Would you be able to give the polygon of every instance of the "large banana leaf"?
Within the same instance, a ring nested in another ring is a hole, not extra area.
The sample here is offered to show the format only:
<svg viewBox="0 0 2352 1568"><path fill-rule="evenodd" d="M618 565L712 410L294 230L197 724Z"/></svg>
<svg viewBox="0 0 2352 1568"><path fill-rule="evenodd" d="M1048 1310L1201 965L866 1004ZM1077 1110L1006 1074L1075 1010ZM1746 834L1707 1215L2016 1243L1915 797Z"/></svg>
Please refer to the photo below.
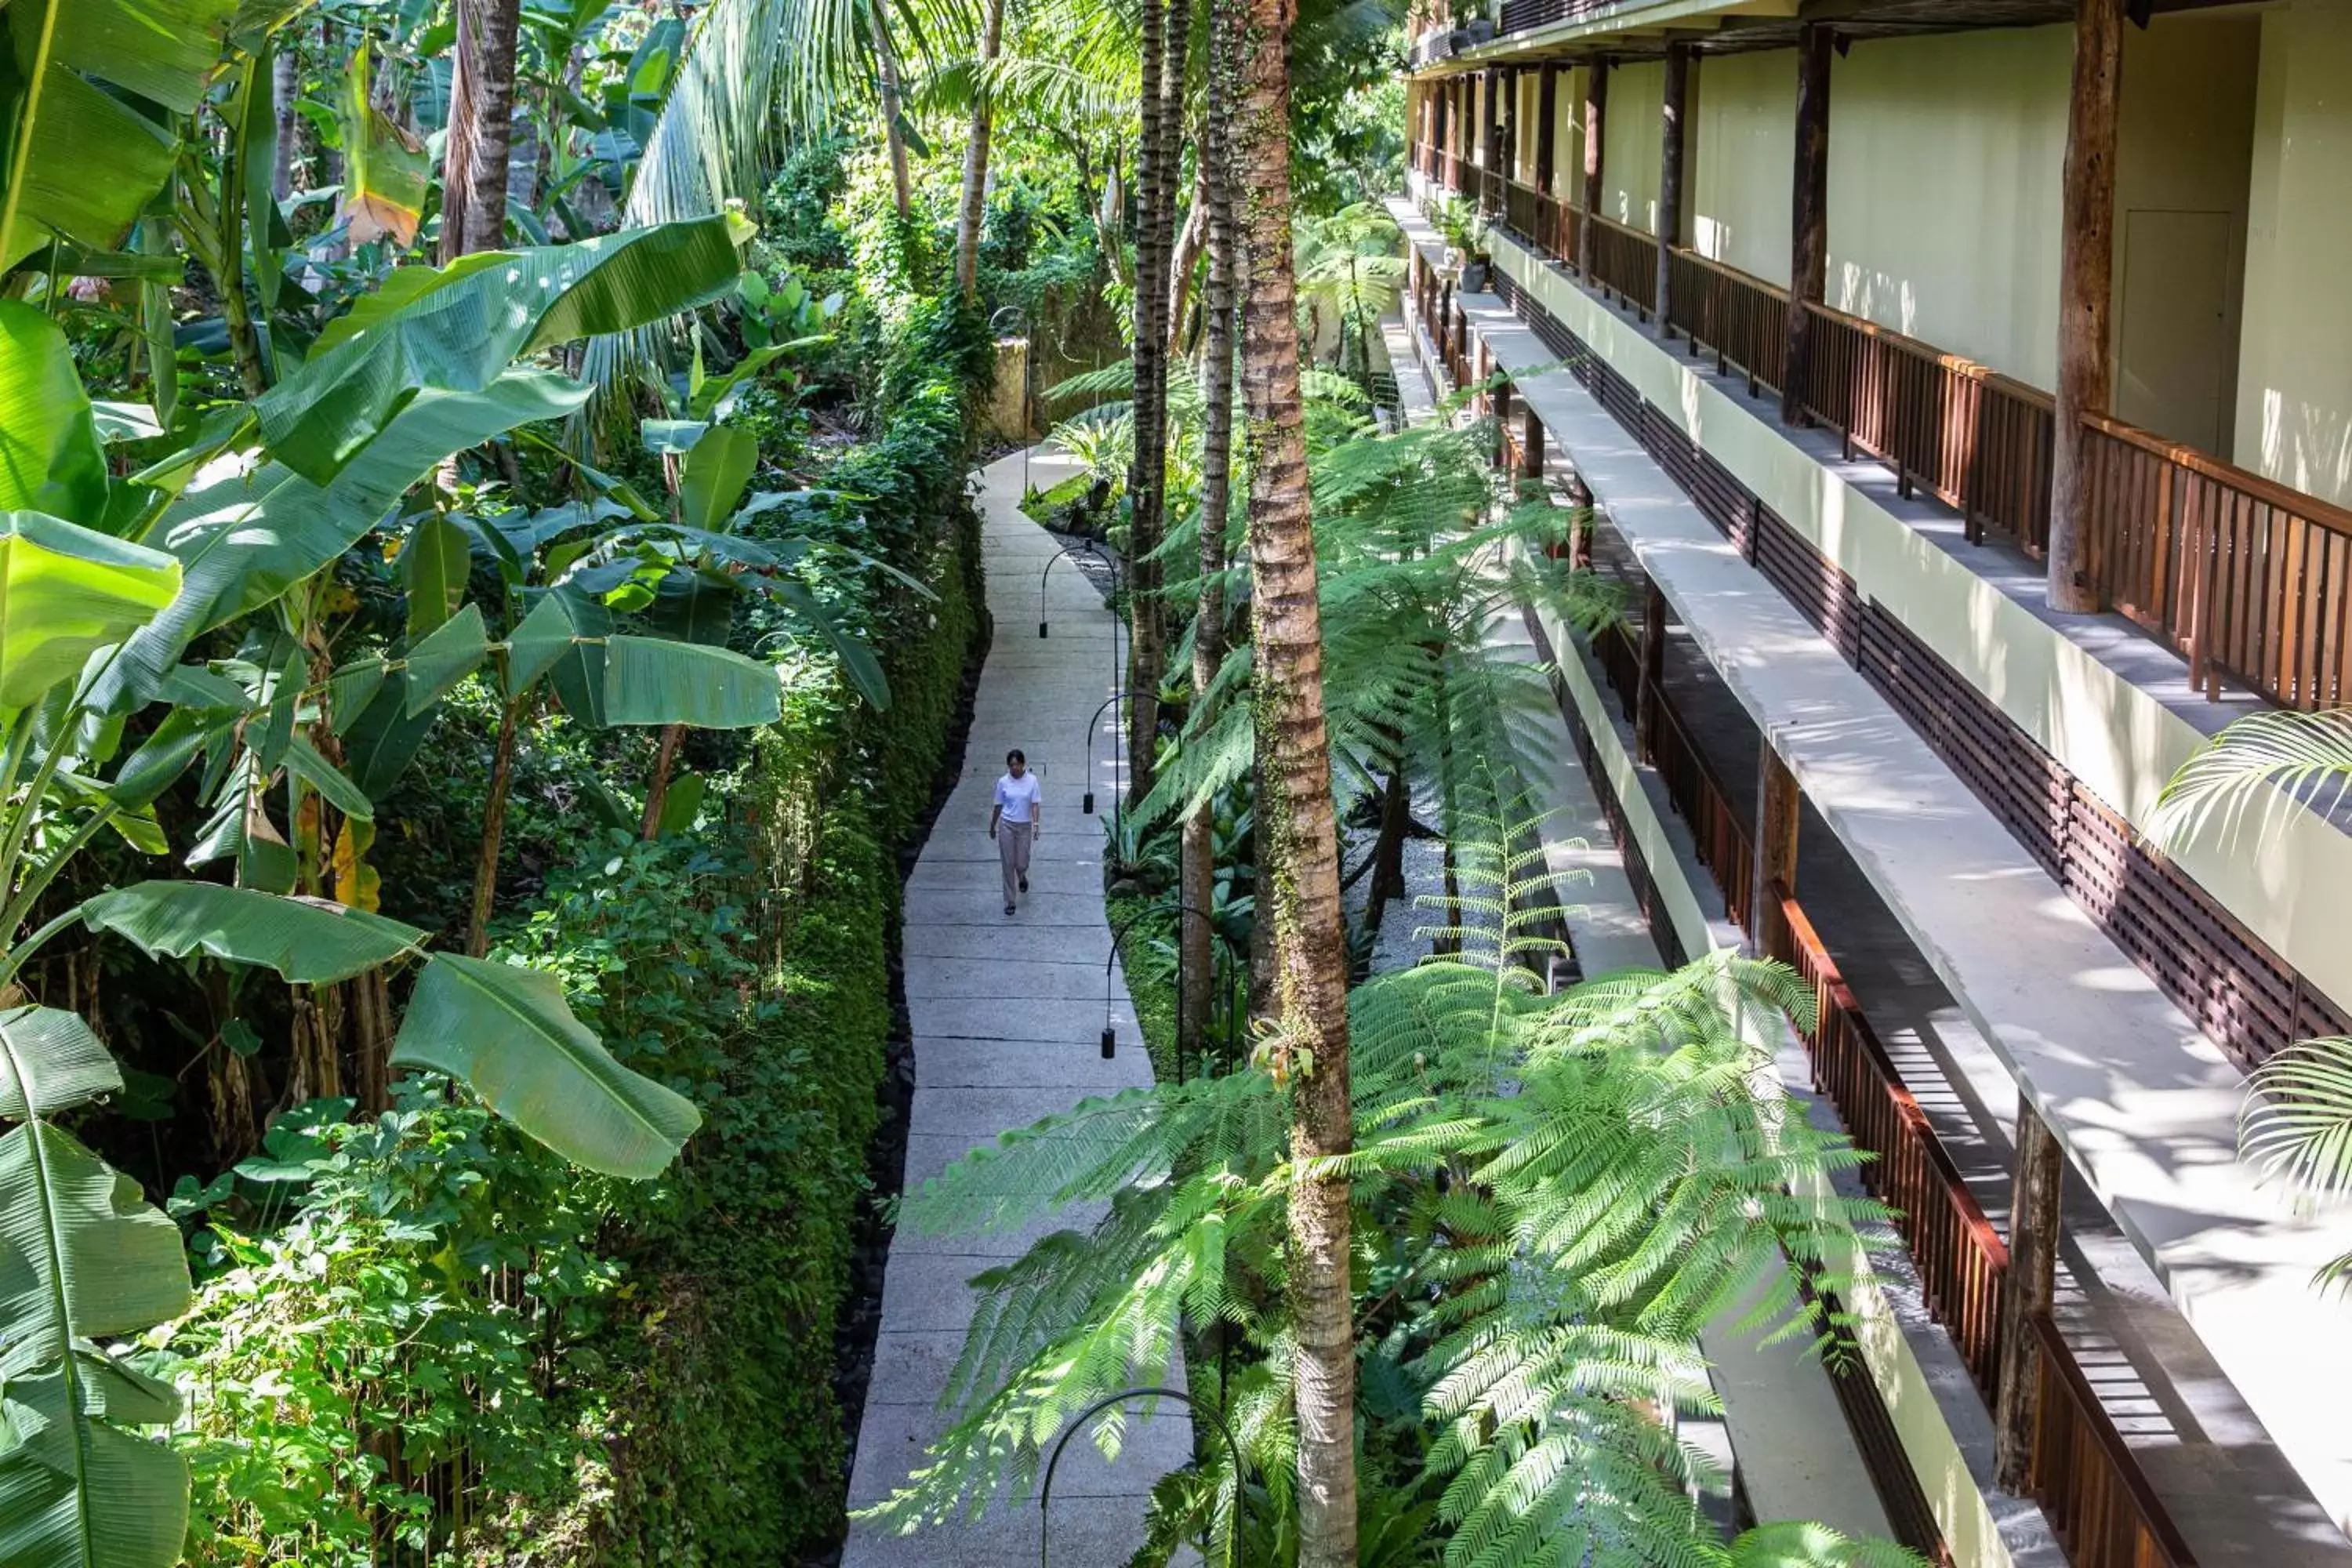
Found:
<svg viewBox="0 0 2352 1568"><path fill-rule="evenodd" d="M221 55L223 40L238 0L15 0L0 9L0 52L12 68L0 73L0 122L9 132L0 142L0 271L10 267L55 237L100 250L113 249L170 174L178 146L173 132L127 100L128 94L184 117L196 110Z"/></svg>
<svg viewBox="0 0 2352 1568"><path fill-rule="evenodd" d="M26 509L89 522L102 517L108 494L106 459L91 408L63 331L46 313L16 301L0 300L0 511Z"/></svg>
<svg viewBox="0 0 2352 1568"><path fill-rule="evenodd" d="M682 312L722 296L738 285L740 219L720 216L628 231L562 246L468 255L446 268L402 268L322 334L304 367L257 400L264 442L277 459L319 484L327 484L409 401L426 390L473 391L488 386L519 357L587 335L621 331Z"/></svg>
<svg viewBox="0 0 2352 1568"><path fill-rule="evenodd" d="M151 953L182 957L200 952L213 957L269 968L291 983L319 984L349 979L421 948L425 933L396 921L349 908L200 881L148 881L100 893L80 905L79 914L89 930L114 931Z"/></svg>
<svg viewBox="0 0 2352 1568"><path fill-rule="evenodd" d="M564 416L584 401L585 388L552 373L517 370L472 393L425 393L404 409L331 484L320 486L281 463L265 463L249 472L239 458L222 459L207 467L150 530L146 541L169 550L185 564L186 579L172 605L131 639L112 671L113 688L142 702L153 696L194 637L264 605L330 563L384 519L403 493L449 455L478 445L520 424Z"/></svg>
<svg viewBox="0 0 2352 1568"><path fill-rule="evenodd" d="M42 1006L20 1006L0 1011L0 1117L15 1120L68 1109L122 1088L121 1075L109 1051L79 1015Z"/></svg>
<svg viewBox="0 0 2352 1568"><path fill-rule="evenodd" d="M179 1413L173 1392L93 1348L95 1337L135 1332L181 1314L191 1293L184 1250L176 1225L142 1200L140 1189L55 1125L33 1121L0 1138L0 1318L10 1336L0 1369L0 1562L26 1568L168 1568L180 1555L187 1512L186 1469L178 1456L122 1428L170 1420Z"/></svg>
<svg viewBox="0 0 2352 1568"><path fill-rule="evenodd" d="M619 1064L570 1011L555 979L541 972L445 953L435 955L420 975L394 1047L392 1063L432 1068L462 1079L495 1110L571 1162L611 1175L648 1178L667 1168L700 1120L686 1099Z"/></svg>
<svg viewBox="0 0 2352 1568"><path fill-rule="evenodd" d="M605 642L600 722L608 725L656 725L678 723L707 729L745 728L778 721L781 710L781 683L774 667L719 647L639 636L618 635Z"/></svg>
<svg viewBox="0 0 2352 1568"><path fill-rule="evenodd" d="M119 641L173 603L181 586L181 564L171 556L33 511L0 511L0 710L16 711L30 705L54 684L78 677L91 651Z"/></svg>

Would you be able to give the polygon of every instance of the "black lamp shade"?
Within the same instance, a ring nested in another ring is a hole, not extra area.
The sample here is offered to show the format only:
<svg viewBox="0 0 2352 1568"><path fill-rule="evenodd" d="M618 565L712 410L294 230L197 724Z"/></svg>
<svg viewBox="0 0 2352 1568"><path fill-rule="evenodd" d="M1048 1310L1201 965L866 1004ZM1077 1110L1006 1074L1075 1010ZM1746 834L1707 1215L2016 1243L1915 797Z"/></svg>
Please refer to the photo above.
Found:
<svg viewBox="0 0 2352 1568"><path fill-rule="evenodd" d="M1101 1033L1100 1041L1100 1049L1102 1059L1114 1059L1116 1053L1116 1031L1110 1025L1106 1025Z"/></svg>
<svg viewBox="0 0 2352 1568"><path fill-rule="evenodd" d="M1088 790L1084 793L1082 799L1082 814L1087 815L1094 815L1096 810L1096 798L1094 791Z"/></svg>

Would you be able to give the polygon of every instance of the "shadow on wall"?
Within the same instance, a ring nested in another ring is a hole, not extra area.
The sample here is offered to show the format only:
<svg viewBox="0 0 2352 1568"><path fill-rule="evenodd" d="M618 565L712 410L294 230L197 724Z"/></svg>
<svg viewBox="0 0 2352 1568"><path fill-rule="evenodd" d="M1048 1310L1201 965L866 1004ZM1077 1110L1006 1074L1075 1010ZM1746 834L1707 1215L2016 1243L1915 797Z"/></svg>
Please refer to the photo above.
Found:
<svg viewBox="0 0 2352 1568"><path fill-rule="evenodd" d="M2290 419L2287 394L2274 387L2264 389L2262 398L2261 471L2268 477L2312 495L2343 504L2352 497L2352 414L2296 399Z"/></svg>

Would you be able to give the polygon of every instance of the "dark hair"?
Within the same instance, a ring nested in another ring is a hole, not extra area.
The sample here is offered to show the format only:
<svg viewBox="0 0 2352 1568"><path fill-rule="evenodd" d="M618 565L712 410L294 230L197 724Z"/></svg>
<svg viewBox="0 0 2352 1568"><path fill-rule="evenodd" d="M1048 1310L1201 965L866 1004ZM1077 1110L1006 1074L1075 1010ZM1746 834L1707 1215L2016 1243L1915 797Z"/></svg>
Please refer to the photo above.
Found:
<svg viewBox="0 0 2352 1568"><path fill-rule="evenodd" d="M1025 754L1020 750L1016 748L1008 752L1006 755L1006 762L1008 765L1017 763L1025 765Z"/></svg>

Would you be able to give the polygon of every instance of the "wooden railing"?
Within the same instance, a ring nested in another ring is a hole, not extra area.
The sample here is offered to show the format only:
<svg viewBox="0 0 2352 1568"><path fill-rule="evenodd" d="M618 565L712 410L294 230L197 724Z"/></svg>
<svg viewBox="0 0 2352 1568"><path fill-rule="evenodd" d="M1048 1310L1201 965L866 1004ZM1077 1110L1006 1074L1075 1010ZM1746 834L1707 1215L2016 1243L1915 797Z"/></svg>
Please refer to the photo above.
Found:
<svg viewBox="0 0 2352 1568"><path fill-rule="evenodd" d="M2286 707L2310 710L2352 703L2352 512L2116 422L2090 416L2085 421L2084 455L2090 479L2089 571L2100 593L2123 613L2187 653L2193 680L2217 699L2224 674Z"/></svg>
<svg viewBox="0 0 2352 1568"><path fill-rule="evenodd" d="M1650 234L1597 215L1590 215L1588 220L1594 225L1592 281L1635 308L1645 321L1655 307L1656 238Z"/></svg>
<svg viewBox="0 0 2352 1568"><path fill-rule="evenodd" d="M2284 707L2313 710L2352 703L2352 511L2115 420L2088 415L2082 426L2088 486L2085 556L2092 591L2189 659L2193 681L2217 699L2225 677ZM1962 514L1969 541L1981 543L1990 526L2036 556L2047 547L2055 434L2053 401L2041 390L1845 311L1809 301L1808 363L1799 393L1801 413L1893 469L1903 495L1922 489ZM1677 247L1672 256L1666 329L1747 377L1750 390L1785 388L1789 295L1762 280ZM1595 218L1592 283L1646 314L1654 311L1656 238L1605 218ZM1583 212L1532 187L1513 184L1494 204L1515 232L1574 270Z"/></svg>
<svg viewBox="0 0 2352 1568"><path fill-rule="evenodd" d="M1946 1330L1990 1410L1996 1402L2009 1273L2008 1249L1887 1052L1821 938L1786 886L1775 880L1764 892L1771 917L1756 923L1742 887L1754 877L1752 838L1662 687L1651 686L1645 704L1641 654L1621 621L1590 637L1590 647L1625 713L1648 716L1638 742L1694 836L1734 919L1759 939L1759 951L1793 967L1814 992L1814 1016L1804 1035L1816 1089L1828 1098L1855 1146L1874 1157L1860 1168L1867 1189L1893 1211L1929 1314ZM2043 1313L2026 1321L2034 1342L2037 1395L2029 1483L2067 1550L2073 1568L2195 1568L2194 1559L2095 1394L2073 1351Z"/></svg>
<svg viewBox="0 0 2352 1568"><path fill-rule="evenodd" d="M1671 262L1669 329L1683 332L1695 353L1713 351L1718 373L1745 374L1751 395L1760 387L1780 391L1786 355L1788 296L1785 291L1686 249L1677 247Z"/></svg>
<svg viewBox="0 0 2352 1568"><path fill-rule="evenodd" d="M2029 1483L2075 1568L2192 1568L2195 1561L2048 1314L2036 1312L2025 1321L2036 1344L2037 1392L2034 1435Z"/></svg>
<svg viewBox="0 0 2352 1568"><path fill-rule="evenodd" d="M1779 918L1768 923L1768 955L1791 965L1811 985L1817 1008L1813 1028L1805 1034L1816 1088L1830 1098L1856 1146L1875 1156L1860 1173L1873 1194L1894 1208L1931 1314L1948 1330L1989 1405L1998 1380L2002 1294L2009 1267L2006 1246L1964 1183L1957 1166L1895 1067L1817 933L1786 888L1775 882L1769 893Z"/></svg>
<svg viewBox="0 0 2352 1568"><path fill-rule="evenodd" d="M1916 484L1963 514L1971 542L1981 542L1984 523L1991 522L2035 554L2047 543L2053 415L2052 400L2041 391L1875 323L1817 303L1807 303L1813 321L1801 390L1808 416L1843 433L1850 455L1858 447L1895 469L1904 496Z"/></svg>
<svg viewBox="0 0 2352 1568"><path fill-rule="evenodd" d="M1628 0L1503 0L1498 36L1508 37L1541 26L1595 16L1623 6Z"/></svg>

